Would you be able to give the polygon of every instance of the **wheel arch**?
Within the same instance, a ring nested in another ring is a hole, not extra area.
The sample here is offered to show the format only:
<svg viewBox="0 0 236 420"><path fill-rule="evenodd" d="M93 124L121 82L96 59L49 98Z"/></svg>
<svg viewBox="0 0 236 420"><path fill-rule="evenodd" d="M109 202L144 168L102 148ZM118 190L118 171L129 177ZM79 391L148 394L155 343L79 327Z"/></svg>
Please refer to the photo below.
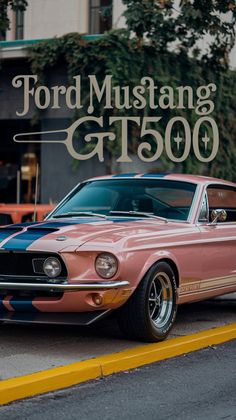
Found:
<svg viewBox="0 0 236 420"><path fill-rule="evenodd" d="M164 258L164 259L159 260L156 262L166 262L172 269L175 275L176 283L177 287L179 287L179 283L180 279L179 276L179 272L178 268L176 264L172 259L168 258Z"/></svg>
<svg viewBox="0 0 236 420"><path fill-rule="evenodd" d="M172 269L174 273L176 281L177 288L179 288L180 282L180 271L177 263L175 259L172 255L163 255L161 256L153 255L151 259L152 260L148 260L143 268L143 269L139 278L139 282L137 283L140 283L144 277L153 266L161 262L166 262Z"/></svg>

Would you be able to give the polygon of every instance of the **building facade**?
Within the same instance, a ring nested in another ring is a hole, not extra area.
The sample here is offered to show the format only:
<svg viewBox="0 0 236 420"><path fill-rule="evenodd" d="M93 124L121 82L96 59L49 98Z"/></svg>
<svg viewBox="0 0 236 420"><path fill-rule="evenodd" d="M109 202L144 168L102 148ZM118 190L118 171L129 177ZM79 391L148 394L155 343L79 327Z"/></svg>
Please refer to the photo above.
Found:
<svg viewBox="0 0 236 420"><path fill-rule="evenodd" d="M52 38L56 36L61 36L67 33L76 32L83 34L100 34L112 28L120 28L125 26L125 20L123 14L125 7L121 0L66 0L28 0L28 5L25 12L15 12L9 9L8 13L11 23L11 27L6 33L5 40L10 41L22 39L27 40L43 39Z"/></svg>
<svg viewBox="0 0 236 420"><path fill-rule="evenodd" d="M25 47L30 45L40 40L49 39L73 32L77 32L88 38L94 38L113 28L125 28L125 19L123 15L125 8L121 0L28 0L28 6L25 12L8 10L10 22L10 28L5 34L1 34L0 49L0 129L0 202L15 202L19 192L17 188L17 173L21 175L21 189L20 193L21 201L28 202L34 200L35 171L36 163L39 163L40 171L40 201L45 203L49 201L58 202L75 184L88 177L105 174L106 170L105 165L95 158L82 162L75 169L73 160L63 145L54 145L50 144L24 143L14 143L13 136L18 133L40 132L44 131L67 128L71 122L72 114L64 105L56 114L47 109L42 115L39 122L32 127L32 120L34 116L34 109L32 105L27 116L20 117L15 114L22 107L22 91L13 88L12 81L15 76L22 74L30 74L30 68L26 58ZM146 171L154 168L134 158L134 162L122 164L117 169L114 165L113 169L127 172L139 170ZM52 76L51 84L67 84L66 76L59 67ZM236 68L236 46L231 53L231 66ZM208 39L206 37L200 46L203 50L207 48Z"/></svg>
<svg viewBox="0 0 236 420"><path fill-rule="evenodd" d="M22 105L22 92L12 87L12 81L15 76L22 74L30 74L30 69L26 59L25 47L39 40L49 39L73 32L77 32L83 35L95 37L112 28L118 28L124 26L125 22L122 14L125 8L121 0L116 1L108 0L28 0L28 5L25 12L20 11L14 12L9 7L8 14L10 21L10 29L1 37L0 48L0 58L1 62L0 75L0 98L1 102L0 117L0 202L16 202L16 197L20 195L17 189L17 171L21 176L21 189L20 193L21 201L25 202L34 201L35 169L35 163L39 163L40 171L40 202L46 202L51 201L56 202L62 198L76 183L88 177L104 174L106 170L105 166L95 158L82 163L74 170L73 160L63 146L57 145L55 159L55 146L48 144L17 144L12 141L15 134L32 131L32 118L34 118L34 106L25 117L17 117L16 112ZM73 115L64 107L54 115L50 111L44 112L38 124L34 124L33 131L42 131L67 128ZM57 73L53 76L55 83L66 84L65 75L58 69Z"/></svg>

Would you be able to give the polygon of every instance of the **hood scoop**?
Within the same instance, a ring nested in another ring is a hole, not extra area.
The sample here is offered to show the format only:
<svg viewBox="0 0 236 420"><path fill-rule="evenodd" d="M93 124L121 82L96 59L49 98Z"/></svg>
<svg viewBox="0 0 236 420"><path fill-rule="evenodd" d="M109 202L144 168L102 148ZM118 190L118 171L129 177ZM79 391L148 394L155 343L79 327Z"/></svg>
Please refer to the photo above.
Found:
<svg viewBox="0 0 236 420"><path fill-rule="evenodd" d="M11 233L22 231L23 229L24 228L13 225L8 225L10 226L2 227L0 228L0 232L4 232L2 231L6 232L7 231Z"/></svg>
<svg viewBox="0 0 236 420"><path fill-rule="evenodd" d="M0 228L0 241L2 241L9 236L14 235L12 234L18 233L22 231L22 228L17 228L13 226L9 226L9 227Z"/></svg>
<svg viewBox="0 0 236 420"><path fill-rule="evenodd" d="M31 227L27 228L27 231L25 232L38 232L45 233L45 235L51 233L56 232L60 230L59 228L47 227L42 226L42 227L40 226L36 226L38 227Z"/></svg>

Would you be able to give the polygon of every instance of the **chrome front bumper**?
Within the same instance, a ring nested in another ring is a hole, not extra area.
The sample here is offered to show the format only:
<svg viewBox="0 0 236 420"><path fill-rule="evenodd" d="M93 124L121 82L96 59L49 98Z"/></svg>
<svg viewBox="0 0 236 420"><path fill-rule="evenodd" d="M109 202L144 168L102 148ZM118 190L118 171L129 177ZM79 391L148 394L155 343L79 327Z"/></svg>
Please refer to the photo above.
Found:
<svg viewBox="0 0 236 420"><path fill-rule="evenodd" d="M8 282L0 282L0 290L7 290L30 291L47 291L51 292L78 291L83 290L81 291L92 290L103 290L116 289L124 287L129 286L129 281L118 281L100 282L73 284L67 284L69 283L62 284L42 283L44 284L30 283Z"/></svg>

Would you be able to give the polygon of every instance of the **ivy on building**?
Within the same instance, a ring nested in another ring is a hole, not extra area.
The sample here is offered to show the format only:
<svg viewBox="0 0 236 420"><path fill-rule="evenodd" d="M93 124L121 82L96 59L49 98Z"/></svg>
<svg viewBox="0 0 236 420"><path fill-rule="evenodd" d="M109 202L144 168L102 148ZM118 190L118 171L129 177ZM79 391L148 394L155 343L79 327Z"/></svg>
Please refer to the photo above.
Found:
<svg viewBox="0 0 236 420"><path fill-rule="evenodd" d="M103 82L105 75L109 74L113 76L113 85L135 87L143 76L151 76L158 87L169 85L174 88L180 86L191 86L195 91L198 86L214 83L218 86L214 98L215 107L213 115L218 125L220 134L220 146L216 158L207 165L198 161L192 152L186 160L178 165L173 163L163 154L155 165L159 170L168 171L180 170L187 173L206 174L231 180L236 180L236 142L235 96L236 92L236 72L229 69L228 62L229 53L235 41L234 26L236 17L234 0L195 1L181 0L181 6L177 13L171 0L122 0L128 6L125 13L128 25L128 30L113 30L92 41L87 41L79 33L73 33L31 46L28 50L32 73L39 76L40 82L48 83L51 72L58 68L65 70L69 84L73 83L73 76L81 75L83 88L88 95L83 98L84 108L73 115L73 119L85 115L89 98L88 79L88 75L95 74L99 83ZM164 136L165 127L170 118L178 115L187 117L190 127L193 127L198 117L193 110L162 109L154 110L133 110L113 110L111 115L150 116L158 115L162 118L157 127L158 131ZM120 141L105 142L107 171L111 171L111 161L120 155ZM130 153L136 154L140 139L140 132L137 126L133 126L130 133L129 142ZM213 40L208 50L201 54L198 43L208 28ZM105 120L111 114L111 110L104 109L104 101L97 103L95 116L103 115ZM220 11L222 14L230 12L232 20L225 23L214 16ZM95 146L91 143L84 145L83 151L87 152ZM152 149L150 155L155 152L155 146L149 138ZM178 42L175 49L169 47L171 42ZM117 138L120 138L119 128L115 128ZM89 123L85 129L90 129Z"/></svg>

